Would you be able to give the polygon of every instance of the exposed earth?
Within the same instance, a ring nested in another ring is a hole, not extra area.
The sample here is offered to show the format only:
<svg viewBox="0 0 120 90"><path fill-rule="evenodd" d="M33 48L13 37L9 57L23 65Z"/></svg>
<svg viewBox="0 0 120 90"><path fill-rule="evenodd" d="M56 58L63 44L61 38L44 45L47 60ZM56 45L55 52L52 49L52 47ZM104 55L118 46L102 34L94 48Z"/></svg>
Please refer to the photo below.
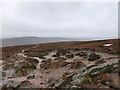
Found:
<svg viewBox="0 0 120 90"><path fill-rule="evenodd" d="M29 45L21 46L3 47L2 50L2 54L0 67L1 71L0 70L1 78L0 76L1 80L0 89L4 90L7 88L54 88L58 89L63 88L106 88L113 89L120 88L119 84L120 82L120 74L119 63L120 56L119 58L120 52L118 45L119 47L119 40L117 39L112 39L110 40L93 41L77 42L78 41L72 42L65 42L51 43L43 44Z"/></svg>

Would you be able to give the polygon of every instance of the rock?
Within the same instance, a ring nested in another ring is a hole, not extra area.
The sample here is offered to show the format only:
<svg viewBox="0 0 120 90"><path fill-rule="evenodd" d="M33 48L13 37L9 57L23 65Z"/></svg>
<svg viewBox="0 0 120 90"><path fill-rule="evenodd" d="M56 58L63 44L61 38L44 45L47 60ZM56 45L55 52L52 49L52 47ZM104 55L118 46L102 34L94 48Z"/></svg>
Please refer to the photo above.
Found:
<svg viewBox="0 0 120 90"><path fill-rule="evenodd" d="M2 75L3 73L3 77L8 77L6 78L13 77L14 77L14 75L16 71L17 70L10 68L12 69L4 70L3 71Z"/></svg>
<svg viewBox="0 0 120 90"><path fill-rule="evenodd" d="M78 62L72 62L71 64L71 68L75 68L73 69L84 67L82 66L86 66L80 61L76 61Z"/></svg>
<svg viewBox="0 0 120 90"><path fill-rule="evenodd" d="M3 86L1 90L14 90L16 88L10 85L7 84Z"/></svg>
<svg viewBox="0 0 120 90"><path fill-rule="evenodd" d="M82 75L82 76L93 75L91 76L96 75L97 75L107 72L111 72L111 71L113 68L113 66L108 64L103 64L96 66L89 69L85 71Z"/></svg>
<svg viewBox="0 0 120 90"><path fill-rule="evenodd" d="M35 77L35 75L30 75L26 78L29 79L34 79Z"/></svg>
<svg viewBox="0 0 120 90"><path fill-rule="evenodd" d="M64 67L68 65L69 64L71 63L68 62L61 62L60 67Z"/></svg>
<svg viewBox="0 0 120 90"><path fill-rule="evenodd" d="M20 84L20 82L12 81L8 81L7 84L11 86L16 87Z"/></svg>
<svg viewBox="0 0 120 90"><path fill-rule="evenodd" d="M68 54L70 55L66 55L66 57L69 59L71 59L75 56L72 54Z"/></svg>
<svg viewBox="0 0 120 90"><path fill-rule="evenodd" d="M76 51L77 51L81 50L78 48L73 49Z"/></svg>
<svg viewBox="0 0 120 90"><path fill-rule="evenodd" d="M70 90L74 90L75 89L80 88L82 87L76 86L72 86Z"/></svg>
<svg viewBox="0 0 120 90"><path fill-rule="evenodd" d="M88 60L90 61L94 61L101 58L100 57L100 56L94 53L91 53L89 56Z"/></svg>
<svg viewBox="0 0 120 90"><path fill-rule="evenodd" d="M74 55L81 57L84 56L80 53L78 53Z"/></svg>
<svg viewBox="0 0 120 90"><path fill-rule="evenodd" d="M51 60L45 60L41 62L40 68L47 69L51 66Z"/></svg>
<svg viewBox="0 0 120 90"><path fill-rule="evenodd" d="M109 73L105 73L101 75L98 77L102 79L100 80L103 80L105 82L106 81L110 81L111 80L110 75Z"/></svg>
<svg viewBox="0 0 120 90"><path fill-rule="evenodd" d="M115 68L119 66L115 65L117 64L116 62L113 62L109 63L104 63L96 66L95 64L94 66L84 70L85 71L82 71L78 73L74 72L75 73L65 73L61 78L57 80L53 83L52 82L53 87L58 88L65 88L73 86L78 86L78 87L80 86L82 88L97 88L101 87L101 84L109 86L109 87L118 88L116 81L118 79L114 79L111 83L111 78L109 78L110 75L114 69L115 66Z"/></svg>
<svg viewBox="0 0 120 90"><path fill-rule="evenodd" d="M36 69L37 63L38 65L38 60L29 58L27 58L21 62L19 66L19 67L14 68L16 69L15 75L16 73L16 76L24 76L29 74L29 72L35 69Z"/></svg>
<svg viewBox="0 0 120 90"><path fill-rule="evenodd" d="M56 82L54 87L59 87L63 84L64 80L65 79L61 78Z"/></svg>
<svg viewBox="0 0 120 90"><path fill-rule="evenodd" d="M99 88L105 88L103 89L109 88L110 88L110 87L106 85L103 85Z"/></svg>
<svg viewBox="0 0 120 90"><path fill-rule="evenodd" d="M57 55L53 55L52 57L57 57Z"/></svg>
<svg viewBox="0 0 120 90"><path fill-rule="evenodd" d="M3 85L1 90L6 90L7 89L12 90L16 88L20 83L12 80L7 82L6 81L6 85L4 82L4 85Z"/></svg>
<svg viewBox="0 0 120 90"><path fill-rule="evenodd" d="M58 49L60 50L57 50L56 56L60 56L67 55L65 54L69 51L62 49Z"/></svg>
<svg viewBox="0 0 120 90"><path fill-rule="evenodd" d="M75 74L73 73L72 73L68 75L63 75L63 77L62 77L56 81L55 85L53 86L56 87L65 87L70 84L71 80L72 82L72 76Z"/></svg>
<svg viewBox="0 0 120 90"><path fill-rule="evenodd" d="M82 88L93 88L91 89L95 88L99 88L97 85L93 84L84 84L83 83Z"/></svg>
<svg viewBox="0 0 120 90"><path fill-rule="evenodd" d="M102 64L94 67L91 67L91 68L85 71L81 74L77 74L73 76L73 80L77 79L84 76L91 76L98 75L104 73L111 72L113 69L113 65L106 64Z"/></svg>
<svg viewBox="0 0 120 90"><path fill-rule="evenodd" d="M59 61L68 60L66 58L62 57L58 57L54 59L57 60L61 60Z"/></svg>
<svg viewBox="0 0 120 90"><path fill-rule="evenodd" d="M79 85L83 84L84 78L85 77L81 77L81 78L73 80L71 83L73 85Z"/></svg>
<svg viewBox="0 0 120 90"><path fill-rule="evenodd" d="M104 59L99 59L101 60L97 60L95 63L95 65L99 65L100 64L105 63Z"/></svg>
<svg viewBox="0 0 120 90"><path fill-rule="evenodd" d="M19 88L32 88L33 87L31 82L26 80L27 81L23 81L16 87Z"/></svg>
<svg viewBox="0 0 120 90"><path fill-rule="evenodd" d="M54 86L56 81L54 80L53 80L49 82L49 86L52 87Z"/></svg>
<svg viewBox="0 0 120 90"><path fill-rule="evenodd" d="M110 82L110 86L112 86L114 88L120 88L119 84L120 80L119 81L120 76L119 78L118 73L114 74L116 73L110 75L111 79L112 78Z"/></svg>
<svg viewBox="0 0 120 90"><path fill-rule="evenodd" d="M85 56L83 57L87 56L87 53L85 52L81 52L74 55L76 55L77 56L82 57Z"/></svg>

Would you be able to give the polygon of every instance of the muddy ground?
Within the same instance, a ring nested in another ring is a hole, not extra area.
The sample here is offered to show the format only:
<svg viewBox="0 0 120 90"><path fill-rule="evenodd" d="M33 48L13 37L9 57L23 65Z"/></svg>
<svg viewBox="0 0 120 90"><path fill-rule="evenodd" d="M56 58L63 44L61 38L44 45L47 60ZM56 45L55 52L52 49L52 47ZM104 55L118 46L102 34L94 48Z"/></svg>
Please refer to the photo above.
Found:
<svg viewBox="0 0 120 90"><path fill-rule="evenodd" d="M75 42L75 44L71 44L67 42L63 44L52 43L52 44L47 45L47 44L26 46L20 47L15 47L16 50L12 51L10 50L15 48L9 47L3 48L3 55L0 66L1 70L0 75L1 73L1 89L10 88L107 88L114 89L119 88L119 80L120 76L119 69L119 54L117 45L118 45L116 40L111 41L109 41L111 40L105 41L99 42L101 41L95 42L85 42L81 44L81 42ZM111 46L106 46L103 44L109 44L110 42ZM9 53L12 52L11 54Z"/></svg>

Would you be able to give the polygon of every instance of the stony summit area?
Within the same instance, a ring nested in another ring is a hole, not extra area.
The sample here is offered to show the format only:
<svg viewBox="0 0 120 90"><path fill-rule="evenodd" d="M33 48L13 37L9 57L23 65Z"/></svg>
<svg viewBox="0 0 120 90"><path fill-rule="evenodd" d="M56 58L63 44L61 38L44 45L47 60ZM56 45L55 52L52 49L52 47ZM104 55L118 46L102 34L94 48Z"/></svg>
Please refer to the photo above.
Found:
<svg viewBox="0 0 120 90"><path fill-rule="evenodd" d="M33 45L17 46L5 47L1 48L2 50L2 54L0 68L1 69L0 74L0 79L1 81L0 86L1 90L6 90L6 88L16 89L19 88L54 88L58 89L65 88L69 88L70 90L74 88L108 88L114 90L120 87L119 82L120 84L120 70L119 65L120 63L119 58L120 60L119 40L117 39L113 39L111 40L92 41L72 42L61 42L55 43L39 44Z"/></svg>

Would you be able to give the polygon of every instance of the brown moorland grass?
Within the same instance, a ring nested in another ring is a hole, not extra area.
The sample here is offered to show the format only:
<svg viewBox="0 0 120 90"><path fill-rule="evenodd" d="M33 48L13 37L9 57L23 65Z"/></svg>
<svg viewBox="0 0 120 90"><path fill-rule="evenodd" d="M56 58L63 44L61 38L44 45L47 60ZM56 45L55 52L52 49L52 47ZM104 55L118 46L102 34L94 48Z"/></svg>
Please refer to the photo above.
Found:
<svg viewBox="0 0 120 90"><path fill-rule="evenodd" d="M23 49L30 48L27 52L28 52L28 55L33 56L42 56L48 54L49 51L61 49L80 49L93 50L107 52L107 53L120 54L119 46L120 44L120 39L111 39L107 40L103 40L89 41L76 41L60 42L49 43L41 44L28 45L20 46L14 46L6 47L2 47L2 59L5 60L3 59L7 59L12 55L13 55L18 52L22 51ZM109 44L107 43L112 43L113 45L108 47L102 46L105 44ZM32 48L34 46L37 45L37 47L36 48Z"/></svg>

